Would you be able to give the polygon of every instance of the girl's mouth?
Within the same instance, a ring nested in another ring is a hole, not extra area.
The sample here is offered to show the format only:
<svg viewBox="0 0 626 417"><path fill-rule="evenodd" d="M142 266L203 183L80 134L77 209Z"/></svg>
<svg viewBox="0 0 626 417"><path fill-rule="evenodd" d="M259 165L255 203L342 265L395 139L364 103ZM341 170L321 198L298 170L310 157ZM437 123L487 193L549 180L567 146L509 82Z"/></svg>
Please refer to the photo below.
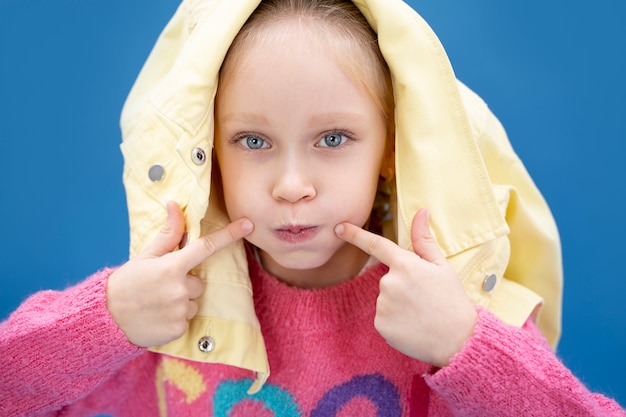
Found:
<svg viewBox="0 0 626 417"><path fill-rule="evenodd" d="M315 226L295 225L290 225L286 226L282 226L274 230L274 233L278 239L288 243L294 244L301 243L305 242L313 238L319 231L319 227Z"/></svg>

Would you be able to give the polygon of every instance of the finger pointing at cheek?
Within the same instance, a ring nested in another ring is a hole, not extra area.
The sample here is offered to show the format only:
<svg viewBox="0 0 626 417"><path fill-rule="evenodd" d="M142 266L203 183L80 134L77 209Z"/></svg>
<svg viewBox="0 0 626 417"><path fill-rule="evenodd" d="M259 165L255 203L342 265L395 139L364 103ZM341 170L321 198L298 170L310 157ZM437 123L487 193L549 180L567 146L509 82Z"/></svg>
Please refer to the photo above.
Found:
<svg viewBox="0 0 626 417"><path fill-rule="evenodd" d="M254 226L250 220L244 218L233 222L222 228L206 235L192 242L175 254L182 258L187 270L191 270L212 255L248 235L253 231Z"/></svg>
<svg viewBox="0 0 626 417"><path fill-rule="evenodd" d="M387 265L391 266L398 257L399 253L406 252L393 242L379 235L375 234L349 223L344 222L336 226L334 230L338 237L355 246Z"/></svg>

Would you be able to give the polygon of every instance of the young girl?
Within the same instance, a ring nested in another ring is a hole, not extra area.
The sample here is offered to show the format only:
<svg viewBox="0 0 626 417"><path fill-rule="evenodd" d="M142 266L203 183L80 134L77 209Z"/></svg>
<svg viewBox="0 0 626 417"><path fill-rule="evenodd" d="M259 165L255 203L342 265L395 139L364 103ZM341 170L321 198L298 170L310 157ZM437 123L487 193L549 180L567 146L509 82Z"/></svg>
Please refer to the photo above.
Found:
<svg viewBox="0 0 626 417"><path fill-rule="evenodd" d="M500 126L478 97L456 81L438 40L417 14L399 0L291 0L247 1L185 0L160 38L128 98L122 117L125 176L131 223L131 260L120 268L103 270L67 291L35 293L1 326L1 415L226 416L393 416L626 415L616 402L589 391L561 364L549 348L558 340L561 278L558 236L549 210L509 145Z"/></svg>

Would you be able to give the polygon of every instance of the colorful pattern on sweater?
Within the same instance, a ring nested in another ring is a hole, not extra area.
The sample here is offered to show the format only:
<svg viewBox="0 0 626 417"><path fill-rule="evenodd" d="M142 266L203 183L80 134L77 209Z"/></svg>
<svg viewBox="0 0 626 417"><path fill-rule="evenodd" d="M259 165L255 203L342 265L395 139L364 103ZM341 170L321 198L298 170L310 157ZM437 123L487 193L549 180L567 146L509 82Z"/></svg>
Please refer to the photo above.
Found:
<svg viewBox="0 0 626 417"><path fill-rule="evenodd" d="M200 371L194 368L193 364L174 358L164 358L159 368L157 386L159 390L159 401L161 405L161 415L185 415L193 412L198 406L195 401L202 397L207 397L209 410L212 404L212 411L209 415L216 417L262 416L289 417L299 417L306 415L317 417L366 415L381 417L400 417L402 413L401 400L398 390L394 383L377 373L354 376L345 382L335 385L322 395L314 409L304 415L295 397L285 388L269 383L258 393L252 396L246 393L253 381L251 378L235 379L227 379L218 383L211 396L207 391L207 386Z"/></svg>

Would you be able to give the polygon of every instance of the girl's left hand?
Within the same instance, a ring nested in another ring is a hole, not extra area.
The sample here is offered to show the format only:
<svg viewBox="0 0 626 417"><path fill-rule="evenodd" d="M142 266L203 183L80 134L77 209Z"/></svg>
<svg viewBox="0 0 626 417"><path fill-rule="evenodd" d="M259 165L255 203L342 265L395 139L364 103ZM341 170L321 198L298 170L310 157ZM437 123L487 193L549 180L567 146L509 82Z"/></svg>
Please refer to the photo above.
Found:
<svg viewBox="0 0 626 417"><path fill-rule="evenodd" d="M414 252L403 249L393 242L349 223L340 223L334 231L341 238L371 255L389 267L388 273L381 278L374 325L377 330L394 348L407 355L424 362L440 367L447 365L452 357L459 352L472 334L477 318L477 312L467 295L456 273L437 245L428 225L428 210L420 209L412 221L411 239Z"/></svg>

